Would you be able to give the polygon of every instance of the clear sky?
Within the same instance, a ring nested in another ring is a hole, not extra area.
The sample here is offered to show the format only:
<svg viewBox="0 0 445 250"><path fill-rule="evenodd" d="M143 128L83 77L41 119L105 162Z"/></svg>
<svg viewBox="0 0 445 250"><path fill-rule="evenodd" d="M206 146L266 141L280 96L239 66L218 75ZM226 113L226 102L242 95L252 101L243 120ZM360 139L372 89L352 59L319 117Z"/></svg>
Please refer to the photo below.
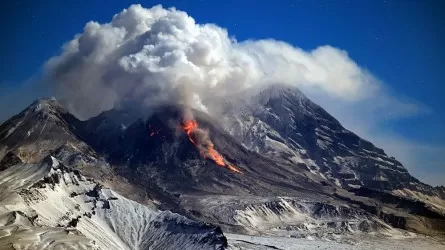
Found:
<svg viewBox="0 0 445 250"><path fill-rule="evenodd" d="M247 0L201 1L172 0L168 1L137 1L147 8L157 4L169 7L173 6L188 13L199 23L214 23L227 29L230 35L238 40L271 38L281 40L308 51L322 45L329 45L346 51L351 59L381 80L392 96L415 103L421 111L407 116L392 118L390 108L383 118L365 131L354 127L350 117L343 118L345 125L402 160L416 177L433 184L445 184L445 85L443 81L445 74L445 17L441 10L445 9L444 1L384 0L342 1L295 1L289 0L261 1ZM46 90L36 86L28 87L28 80L38 74L43 63L49 58L60 53L62 45L76 34L81 32L86 22L93 20L103 23L111 21L112 16L135 2L122 0L116 1L46 1L15 1L9 4L1 3L2 33L0 80L0 121L21 110L34 99L49 94ZM341 111L325 108L343 121Z"/></svg>

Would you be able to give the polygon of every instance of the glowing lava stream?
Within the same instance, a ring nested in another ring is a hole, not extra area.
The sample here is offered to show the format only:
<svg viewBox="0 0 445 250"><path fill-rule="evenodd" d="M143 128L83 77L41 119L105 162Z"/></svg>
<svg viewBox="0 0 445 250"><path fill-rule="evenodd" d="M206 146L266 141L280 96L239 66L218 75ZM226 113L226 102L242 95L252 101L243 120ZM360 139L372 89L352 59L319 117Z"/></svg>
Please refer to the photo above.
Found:
<svg viewBox="0 0 445 250"><path fill-rule="evenodd" d="M187 135L189 139L198 149L201 155L205 158L211 158L218 166L225 167L234 172L238 173L242 173L238 168L232 165L227 163L221 155L214 149L214 145L210 140L205 132L199 129L197 121L193 120L186 120L183 124L183 128ZM200 139L199 134L202 134Z"/></svg>

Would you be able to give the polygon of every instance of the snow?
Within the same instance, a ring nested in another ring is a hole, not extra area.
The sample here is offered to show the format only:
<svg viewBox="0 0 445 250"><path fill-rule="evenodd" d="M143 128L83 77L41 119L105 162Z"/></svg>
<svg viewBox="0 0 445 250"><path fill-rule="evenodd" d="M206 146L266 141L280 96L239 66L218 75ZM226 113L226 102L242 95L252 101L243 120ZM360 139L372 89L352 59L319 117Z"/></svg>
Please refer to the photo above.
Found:
<svg viewBox="0 0 445 250"><path fill-rule="evenodd" d="M289 202L284 199L280 198L276 206L279 206L281 210L279 214L273 209L275 208L267 205L270 205L266 203L258 206L249 206L243 210L237 210L237 215L236 213L235 220L241 225L256 228L262 230L288 224L299 223L306 221L306 216L295 208Z"/></svg>
<svg viewBox="0 0 445 250"><path fill-rule="evenodd" d="M0 227L0 245L2 250L31 249L55 249L60 250L64 249L69 250L79 250L94 249L91 241L84 236L75 231L69 231L62 228L47 228L28 226L9 225L5 227Z"/></svg>
<svg viewBox="0 0 445 250"><path fill-rule="evenodd" d="M349 187L357 189L361 187L361 185L348 184Z"/></svg>
<svg viewBox="0 0 445 250"><path fill-rule="evenodd" d="M271 137L266 136L265 141L267 147L274 149L274 151L280 152L284 152L292 154L293 152L286 144L279 142L270 138Z"/></svg>
<svg viewBox="0 0 445 250"><path fill-rule="evenodd" d="M342 186L339 180L340 179L334 178L334 183L339 187L341 187Z"/></svg>
<svg viewBox="0 0 445 250"><path fill-rule="evenodd" d="M321 138L328 143L333 143L333 141L331 137L327 135L322 132L321 131L321 130L316 129L316 135Z"/></svg>
<svg viewBox="0 0 445 250"><path fill-rule="evenodd" d="M384 165L378 164L375 165L378 167L378 168L387 170L400 173L402 174L406 173L406 170L405 169L401 170L392 168L394 167L389 167Z"/></svg>
<svg viewBox="0 0 445 250"><path fill-rule="evenodd" d="M378 181L388 181L388 179L382 175L378 175L378 176L373 177L373 180Z"/></svg>
<svg viewBox="0 0 445 250"><path fill-rule="evenodd" d="M0 246L9 246L21 249L34 248L45 249L58 246L62 249L90 249L94 247L100 249L114 250L147 249L205 249L222 247L223 242L222 233L213 226L193 221L174 213L163 211L129 200L108 188L101 188L99 184L90 180L62 165L53 157L48 157L40 164L21 164L13 166L0 173Z"/></svg>
<svg viewBox="0 0 445 250"><path fill-rule="evenodd" d="M442 213L445 214L445 201L442 199L436 196L427 195L420 192L410 190L405 188L406 189L393 190L392 193L399 196L405 197L409 197L409 198L418 200L424 202L429 205L433 209Z"/></svg>
<svg viewBox="0 0 445 250"><path fill-rule="evenodd" d="M11 128L10 128L4 137L4 139L8 138L23 122L24 121L18 121L20 122L16 122L18 123L16 124Z"/></svg>
<svg viewBox="0 0 445 250"><path fill-rule="evenodd" d="M373 237L382 239L398 237L404 238L412 236L405 231L392 228L378 218L353 207L344 204L316 201L308 197L265 197L249 196L245 197L231 196L220 196L210 195L208 196L182 196L182 206L188 209L204 208L203 212L208 217L219 221L225 225L233 225L237 228L243 228L245 232L252 235L277 236L287 238L291 237L304 238L311 238L319 240L329 240L335 242L343 242L347 241L356 242L365 237Z"/></svg>
<svg viewBox="0 0 445 250"><path fill-rule="evenodd" d="M392 249L397 250L401 249L408 250L425 250L442 249L443 245L441 243L434 240L422 238L386 239L364 238L359 242L348 242L342 243L325 240L315 239L311 237L303 238L294 238L274 236L252 236L237 234L229 234L225 234L228 239L229 245L228 250L269 250L273 249L288 250L318 250L322 249L337 250L353 250L357 249L370 250L388 250Z"/></svg>
<svg viewBox="0 0 445 250"><path fill-rule="evenodd" d="M42 108L42 103L41 105L40 103L36 105L34 109L34 112L37 112L41 110Z"/></svg>

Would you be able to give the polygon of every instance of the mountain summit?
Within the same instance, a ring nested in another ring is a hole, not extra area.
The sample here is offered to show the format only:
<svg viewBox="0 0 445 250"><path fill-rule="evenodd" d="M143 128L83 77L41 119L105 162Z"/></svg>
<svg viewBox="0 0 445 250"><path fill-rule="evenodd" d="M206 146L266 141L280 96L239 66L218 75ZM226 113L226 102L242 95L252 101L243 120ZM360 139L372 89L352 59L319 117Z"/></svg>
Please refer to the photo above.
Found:
<svg viewBox="0 0 445 250"><path fill-rule="evenodd" d="M445 194L436 189L422 183L408 173L401 163L394 158L385 154L384 150L377 147L370 142L345 129L337 120L320 107L307 98L304 94L297 89L281 86L273 86L261 90L242 98L240 102L231 102L226 111L227 122L226 129L245 146L252 150L263 154L278 155L298 163L302 163L307 170L323 176L337 185L346 189L362 186L373 189L388 191L407 189L440 196L445 199ZM235 111L242 106L242 112Z"/></svg>

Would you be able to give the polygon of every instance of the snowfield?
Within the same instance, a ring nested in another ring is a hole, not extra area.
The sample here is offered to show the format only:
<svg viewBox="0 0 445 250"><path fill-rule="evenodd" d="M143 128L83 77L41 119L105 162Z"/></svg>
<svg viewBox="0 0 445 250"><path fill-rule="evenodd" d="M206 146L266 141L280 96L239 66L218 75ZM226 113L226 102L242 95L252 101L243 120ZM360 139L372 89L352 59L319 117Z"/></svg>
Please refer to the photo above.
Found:
<svg viewBox="0 0 445 250"><path fill-rule="evenodd" d="M226 240L220 229L205 223L193 221L177 214L147 206L131 201L109 189L103 188L97 183L84 177L77 171L65 167L52 157L48 157L40 164L19 164L0 172L0 189L1 193L0 214L0 249L108 249L112 250L139 249L222 249L226 244Z"/></svg>
<svg viewBox="0 0 445 250"><path fill-rule="evenodd" d="M303 200L296 201L284 196L273 200L264 198L259 200L252 197L245 200L246 204L242 204L233 197L223 197L211 196L201 200L201 205L205 205L216 214L220 213L225 215L227 220L243 227L257 236L227 233L223 235L221 229L206 223L194 221L180 215L167 211L160 211L153 206L146 206L130 200L84 176L77 171L66 167L53 157L47 157L39 164L18 164L0 172L0 249L108 249L112 250L139 249L259 249L392 249L443 249L443 242L394 229L383 225L370 233L362 233L360 228L353 228L353 222L361 215L352 213L347 221L341 221L339 216L344 218L347 214L338 214L340 207L326 207ZM315 209L322 213L314 214ZM333 224L328 221L339 221Z"/></svg>
<svg viewBox="0 0 445 250"><path fill-rule="evenodd" d="M367 250L419 250L429 250L444 249L443 243L432 239L420 238L389 239L364 239L357 243L341 243L323 240L290 238L271 236L251 236L235 234L226 234L225 234L229 242L229 250L268 250L272 249L289 250L313 250L311 249L350 250L360 249Z"/></svg>

